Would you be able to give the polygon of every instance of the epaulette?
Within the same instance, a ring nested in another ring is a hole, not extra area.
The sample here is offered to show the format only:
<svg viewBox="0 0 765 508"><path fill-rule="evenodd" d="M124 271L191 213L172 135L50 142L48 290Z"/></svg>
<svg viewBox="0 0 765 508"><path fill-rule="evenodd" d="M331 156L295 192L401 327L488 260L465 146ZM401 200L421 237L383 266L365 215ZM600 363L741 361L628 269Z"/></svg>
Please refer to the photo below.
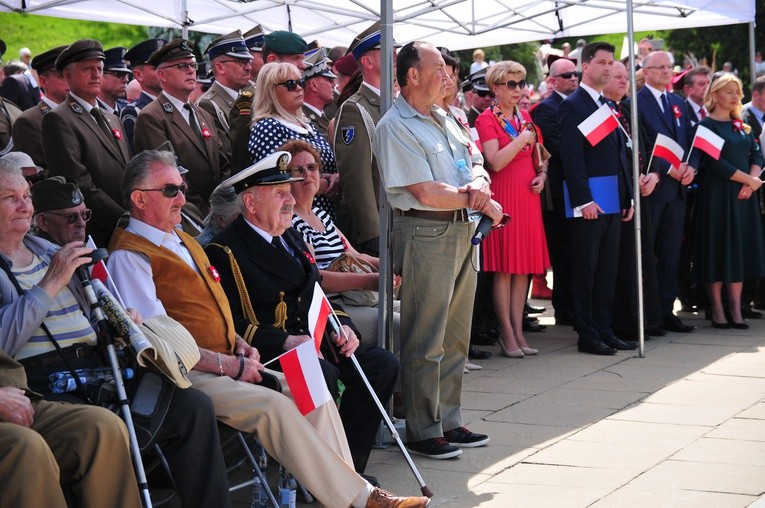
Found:
<svg viewBox="0 0 765 508"><path fill-rule="evenodd" d="M254 92L250 90L242 90L239 94L235 102L233 107L239 111L239 115L243 115L249 116L251 113L252 104L254 96Z"/></svg>

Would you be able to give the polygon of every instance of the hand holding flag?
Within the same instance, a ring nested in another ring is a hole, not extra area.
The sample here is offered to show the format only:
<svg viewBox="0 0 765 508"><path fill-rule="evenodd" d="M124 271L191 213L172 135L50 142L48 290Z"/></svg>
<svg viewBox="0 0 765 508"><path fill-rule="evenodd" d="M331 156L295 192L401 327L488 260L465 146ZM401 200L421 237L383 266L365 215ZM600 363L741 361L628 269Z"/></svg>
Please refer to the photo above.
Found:
<svg viewBox="0 0 765 508"><path fill-rule="evenodd" d="M672 168L678 169L682 163L682 158L684 151L682 147L670 137L659 133L656 138L652 153L651 158L655 156L660 158L668 162ZM648 168L652 162L649 160Z"/></svg>

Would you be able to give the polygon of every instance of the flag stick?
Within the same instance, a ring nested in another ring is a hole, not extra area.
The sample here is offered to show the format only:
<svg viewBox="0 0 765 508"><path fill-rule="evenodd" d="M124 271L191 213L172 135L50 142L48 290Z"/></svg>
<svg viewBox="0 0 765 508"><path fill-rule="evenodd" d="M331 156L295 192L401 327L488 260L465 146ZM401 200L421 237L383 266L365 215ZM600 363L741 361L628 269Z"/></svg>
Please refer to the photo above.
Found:
<svg viewBox="0 0 765 508"><path fill-rule="evenodd" d="M402 452L410 468L421 488L422 494L430 499L434 494L425 483L417 468L402 441L395 427L368 380L361 366L355 356L355 354L351 354L350 358L355 368L377 406L382 416L392 435ZM343 336L347 342L348 338L340 323L333 308L328 320L336 333Z"/></svg>
<svg viewBox="0 0 765 508"><path fill-rule="evenodd" d="M689 148L687 156L685 161L686 163L689 161L690 157L690 155L694 147L695 140L697 136L697 133L695 133Z"/></svg>
<svg viewBox="0 0 765 508"><path fill-rule="evenodd" d="M614 110L609 107L610 112L611 114L616 120L619 127L628 139L631 139L631 137L622 124L618 117L615 115Z"/></svg>

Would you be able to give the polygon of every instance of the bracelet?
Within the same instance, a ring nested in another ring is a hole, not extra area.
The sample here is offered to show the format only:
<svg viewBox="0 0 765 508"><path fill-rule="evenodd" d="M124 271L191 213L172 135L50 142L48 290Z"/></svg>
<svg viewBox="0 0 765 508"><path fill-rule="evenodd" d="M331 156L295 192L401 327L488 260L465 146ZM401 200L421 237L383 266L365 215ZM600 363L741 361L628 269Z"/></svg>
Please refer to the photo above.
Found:
<svg viewBox="0 0 765 508"><path fill-rule="evenodd" d="M217 361L219 369L219 374L220 376L224 376L223 366L222 363L221 353L218 352L217 355Z"/></svg>
<svg viewBox="0 0 765 508"><path fill-rule="evenodd" d="M232 378L235 380L239 380L241 377L244 371L245 362L244 359L244 354L238 354L239 359L240 363L238 372L235 377Z"/></svg>

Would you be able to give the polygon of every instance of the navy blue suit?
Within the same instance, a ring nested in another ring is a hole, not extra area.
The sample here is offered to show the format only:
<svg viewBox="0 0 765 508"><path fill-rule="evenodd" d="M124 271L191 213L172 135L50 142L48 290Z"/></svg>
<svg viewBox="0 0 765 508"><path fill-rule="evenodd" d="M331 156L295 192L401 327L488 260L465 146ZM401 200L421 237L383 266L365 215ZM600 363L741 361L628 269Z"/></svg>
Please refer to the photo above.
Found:
<svg viewBox="0 0 765 508"><path fill-rule="evenodd" d="M657 171L660 178L659 183L649 198L648 203L656 253L662 315L665 319L673 314L673 307L678 291L678 271L686 208L686 189L681 183L667 174L671 164L660 159L653 164L651 169ZM674 111L666 115L651 91L645 86L637 94L639 117L646 135L645 144L647 154L652 152L658 134L663 134L673 139L684 149L686 158L693 136L694 128L684 100L676 94L666 92L670 108L680 113L679 119Z"/></svg>
<svg viewBox="0 0 765 508"><path fill-rule="evenodd" d="M137 117L141 110L142 109L150 104L154 99L145 92L142 91L137 100L126 105L120 109L119 113L130 148L133 154L135 149L134 142L134 133Z"/></svg>
<svg viewBox="0 0 765 508"><path fill-rule="evenodd" d="M621 224L621 214L607 214L592 220L577 218L569 219L572 239L572 290L575 315L580 345L597 343L613 338L611 327L612 306L616 276ZM593 200L588 181L590 177L617 175L619 184L619 198L622 209L629 209L632 193L631 172L626 150L626 138L620 129L616 129L593 148L577 127L600 107L582 86L561 103L558 109L559 147L564 179L568 188L572 207L578 207Z"/></svg>

